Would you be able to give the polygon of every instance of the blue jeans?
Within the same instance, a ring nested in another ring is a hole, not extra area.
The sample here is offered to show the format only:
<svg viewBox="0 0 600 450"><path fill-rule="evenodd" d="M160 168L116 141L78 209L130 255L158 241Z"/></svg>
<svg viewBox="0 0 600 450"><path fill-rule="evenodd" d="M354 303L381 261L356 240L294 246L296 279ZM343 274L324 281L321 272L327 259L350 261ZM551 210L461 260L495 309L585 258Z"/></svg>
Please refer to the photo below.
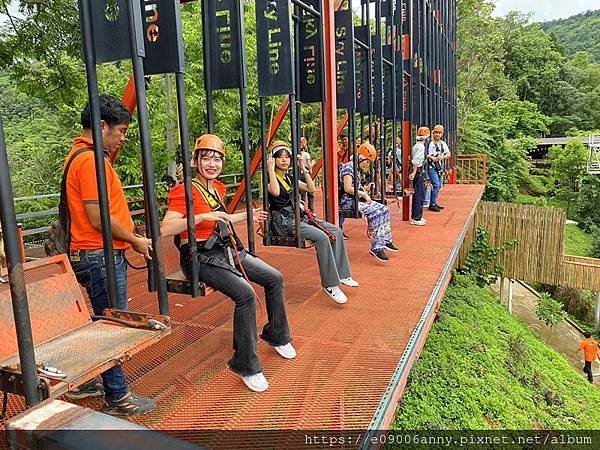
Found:
<svg viewBox="0 0 600 450"><path fill-rule="evenodd" d="M429 189L425 189L423 204L437 205L437 202L442 183L440 178L438 174L434 168L430 167L428 169L428 173L432 186L431 192Z"/></svg>
<svg viewBox="0 0 600 450"><path fill-rule="evenodd" d="M78 281L87 291L95 315L102 315L104 309L110 307L108 296L106 271L103 250L95 250L83 253L79 261L71 261L72 266ZM128 384L121 365L117 365L101 374L107 400L114 401L121 399L128 393ZM115 251L115 263L118 297L118 309L126 310L128 306L127 287L127 266L124 256L124 251Z"/></svg>

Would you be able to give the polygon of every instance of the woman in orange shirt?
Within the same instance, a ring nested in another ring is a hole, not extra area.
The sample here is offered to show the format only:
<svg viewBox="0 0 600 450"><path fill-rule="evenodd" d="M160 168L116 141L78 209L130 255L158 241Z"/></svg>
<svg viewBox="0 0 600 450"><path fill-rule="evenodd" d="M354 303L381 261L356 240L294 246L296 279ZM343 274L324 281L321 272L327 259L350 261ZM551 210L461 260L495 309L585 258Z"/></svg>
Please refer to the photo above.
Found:
<svg viewBox="0 0 600 450"><path fill-rule="evenodd" d="M297 355L291 341L284 301L283 278L281 273L261 260L246 252L235 232L232 224L246 220L246 213L228 214L223 203L226 186L217 179L221 172L225 155L225 148L221 138L207 133L197 140L191 165L196 168L197 175L193 182L193 200L196 228L196 241L199 263L199 281L225 294L235 302L233 329L233 340L234 354L228 365L233 372L240 376L249 389L260 393L269 387L257 355L256 304L256 295L249 281L264 286L268 320L260 336L284 358L291 359ZM184 188L182 184L173 188L168 196L169 208L161 226L161 232L164 236L179 235L180 263L183 272L190 278L190 266ZM254 221L263 221L267 217L263 211L254 211Z"/></svg>

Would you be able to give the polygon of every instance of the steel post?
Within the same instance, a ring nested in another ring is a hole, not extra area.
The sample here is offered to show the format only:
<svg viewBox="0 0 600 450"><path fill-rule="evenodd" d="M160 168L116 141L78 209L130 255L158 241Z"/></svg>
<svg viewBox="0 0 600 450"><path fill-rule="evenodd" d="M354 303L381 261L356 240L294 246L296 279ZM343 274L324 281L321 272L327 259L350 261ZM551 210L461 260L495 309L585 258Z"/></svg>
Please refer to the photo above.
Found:
<svg viewBox="0 0 600 450"><path fill-rule="evenodd" d="M138 43L136 38L133 0L127 0L127 11L129 23L129 32L132 62L134 74L142 159L142 171L144 183L144 196L147 207L146 212L147 221L151 229L145 231L151 235L153 249L152 258L148 265L152 264L155 280L155 286L157 291L160 314L169 315L169 306L163 264L160 229L157 207L158 203L156 193L150 136L149 123L142 57L138 53Z"/></svg>
<svg viewBox="0 0 600 450"><path fill-rule="evenodd" d="M2 227L5 247L13 313L16 333L21 371L23 378L23 388L27 405L32 406L41 401L38 391L39 380L37 374L33 339L24 272L19 243L13 193L8 163L8 157L5 144L2 120L0 116L0 220Z"/></svg>

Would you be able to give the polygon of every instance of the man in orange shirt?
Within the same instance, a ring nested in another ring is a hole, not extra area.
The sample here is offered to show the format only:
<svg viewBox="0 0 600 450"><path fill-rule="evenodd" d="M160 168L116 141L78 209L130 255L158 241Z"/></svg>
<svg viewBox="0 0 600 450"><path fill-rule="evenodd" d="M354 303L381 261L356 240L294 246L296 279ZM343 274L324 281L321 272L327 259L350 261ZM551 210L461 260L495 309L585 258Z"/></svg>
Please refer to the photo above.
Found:
<svg viewBox="0 0 600 450"><path fill-rule="evenodd" d="M341 143L339 147L337 152L338 160L338 164L344 164L349 162L350 158L351 152L349 148L349 143L348 138L345 134L341 134L340 137Z"/></svg>
<svg viewBox="0 0 600 450"><path fill-rule="evenodd" d="M109 307L101 221L94 154L93 150L91 113L89 103L81 113L82 134L74 140L74 145L65 161L65 168L70 161L66 182L66 193L70 219L70 247L69 258L78 281L86 288L95 315L102 315L104 309ZM117 283L118 299L118 309L127 309L127 267L124 253L129 247L148 258L152 240L134 235L132 222L120 180L109 159L123 145L132 116L118 98L102 94L99 99L100 107L102 138L105 155L104 159ZM106 402L103 411L113 415L136 415L152 411L156 406L153 400L133 394L128 390L128 384L121 366L117 365L102 373L102 377ZM67 395L72 398L79 398L102 395L96 381L92 380Z"/></svg>
<svg viewBox="0 0 600 450"><path fill-rule="evenodd" d="M583 372L587 374L588 381L593 384L593 379L592 364L598 357L598 344L596 340L592 338L589 332L584 333L585 338L580 344L577 351L575 352L575 356L581 349L584 353L584 357L585 363L583 368Z"/></svg>

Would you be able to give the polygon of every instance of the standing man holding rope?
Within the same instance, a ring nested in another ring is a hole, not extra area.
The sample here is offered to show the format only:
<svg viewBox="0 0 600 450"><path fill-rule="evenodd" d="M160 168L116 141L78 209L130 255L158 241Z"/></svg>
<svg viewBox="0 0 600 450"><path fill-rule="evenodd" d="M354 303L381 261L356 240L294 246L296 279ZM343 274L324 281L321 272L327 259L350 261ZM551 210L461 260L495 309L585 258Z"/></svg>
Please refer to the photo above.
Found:
<svg viewBox="0 0 600 450"><path fill-rule="evenodd" d="M70 245L69 258L77 279L86 289L95 315L102 315L104 310L110 307L108 293L100 211L92 136L92 122L89 102L81 114L82 134L74 140L74 144L65 161L67 203L70 219ZM127 283L127 265L124 252L130 248L150 259L151 240L133 233L133 224L120 180L108 157L118 151L125 141L127 131L131 122L131 115L122 102L113 96L101 95L99 99L101 120L102 140L105 152L104 160L117 283L118 303L117 308L126 310L128 306ZM83 398L105 394L106 401L103 412L114 415L134 415L146 413L157 407L153 400L130 392L122 367L118 365L102 373L104 392L94 379L67 394L72 398Z"/></svg>

